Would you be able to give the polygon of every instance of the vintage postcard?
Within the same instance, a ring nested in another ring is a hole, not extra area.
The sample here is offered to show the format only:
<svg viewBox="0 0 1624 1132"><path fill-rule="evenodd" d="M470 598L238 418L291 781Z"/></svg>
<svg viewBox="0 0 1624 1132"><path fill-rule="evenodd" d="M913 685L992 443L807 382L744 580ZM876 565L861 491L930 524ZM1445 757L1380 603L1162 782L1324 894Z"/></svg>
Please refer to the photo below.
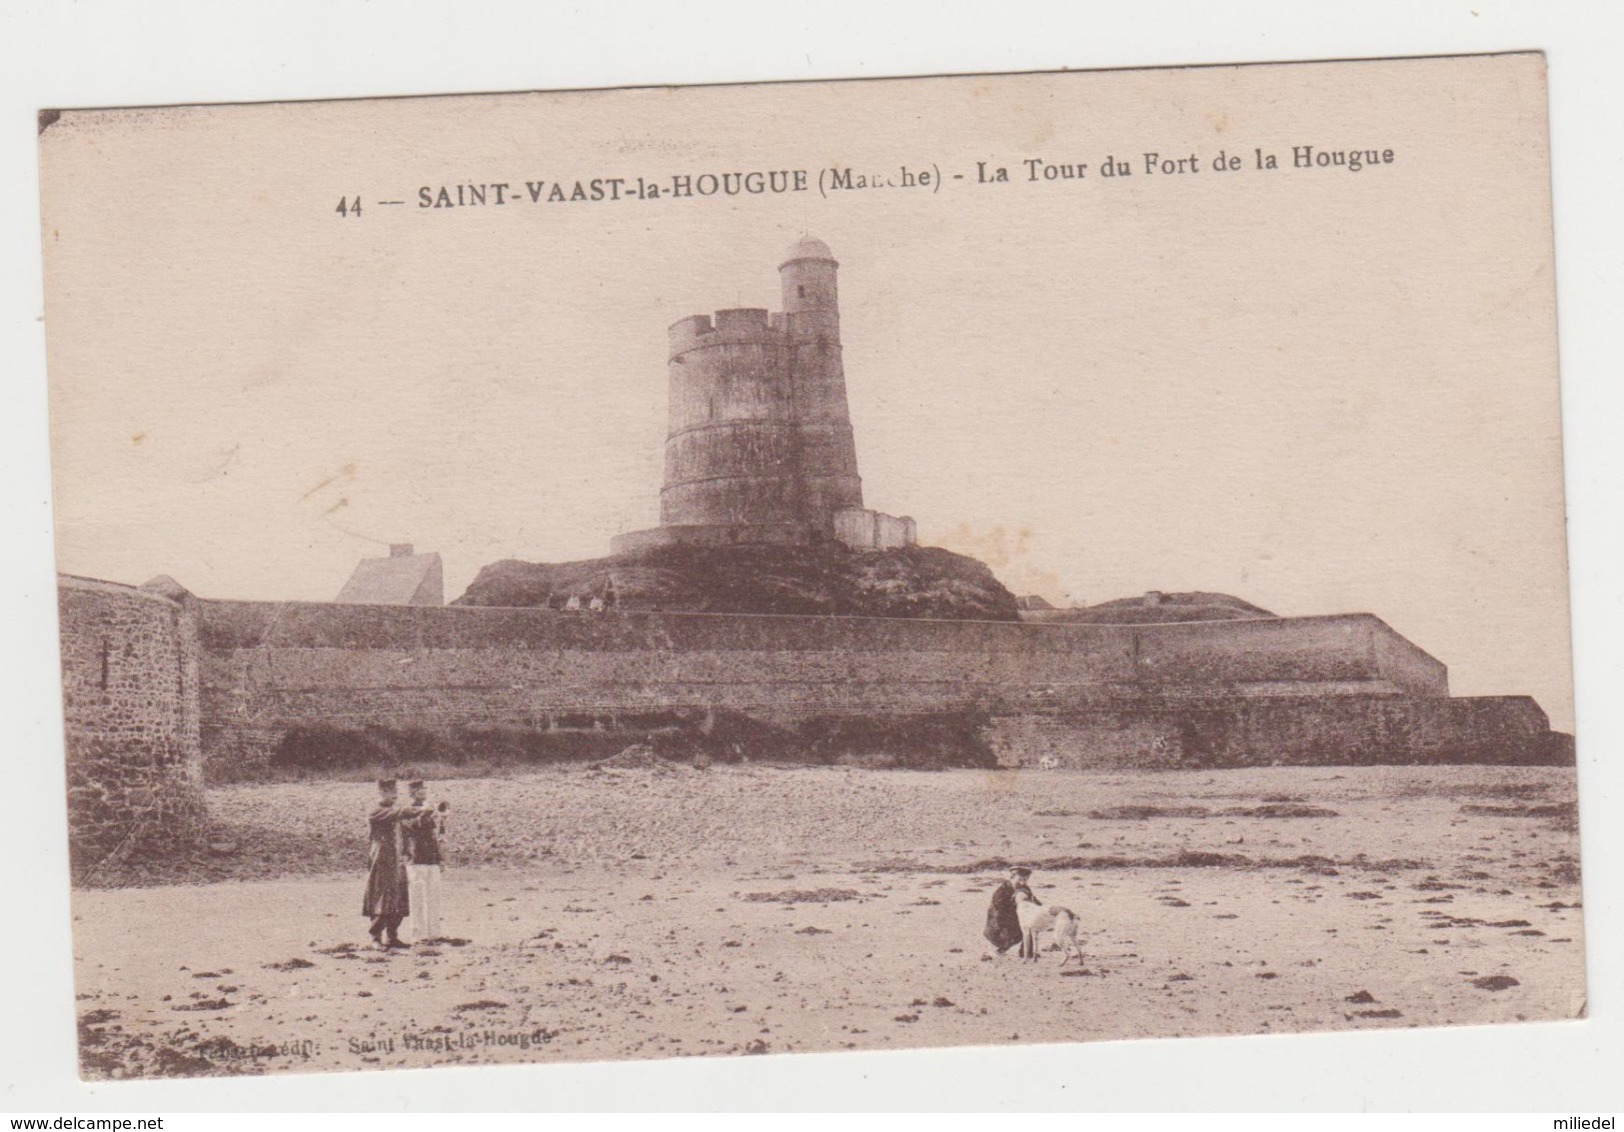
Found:
<svg viewBox="0 0 1624 1132"><path fill-rule="evenodd" d="M882 1049L1570 1020L1585 1010L1544 59L1510 56L44 112L40 140L80 1071L90 1079Z"/></svg>

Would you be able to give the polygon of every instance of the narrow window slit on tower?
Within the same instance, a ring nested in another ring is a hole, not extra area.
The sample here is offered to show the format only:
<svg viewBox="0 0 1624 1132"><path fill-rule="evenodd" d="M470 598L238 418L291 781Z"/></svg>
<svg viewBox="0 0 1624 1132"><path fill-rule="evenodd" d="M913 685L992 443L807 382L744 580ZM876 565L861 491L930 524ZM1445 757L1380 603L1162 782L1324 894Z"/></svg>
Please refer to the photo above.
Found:
<svg viewBox="0 0 1624 1132"><path fill-rule="evenodd" d="M103 637L100 660L100 687L104 690L108 687L109 681L111 646L107 639Z"/></svg>

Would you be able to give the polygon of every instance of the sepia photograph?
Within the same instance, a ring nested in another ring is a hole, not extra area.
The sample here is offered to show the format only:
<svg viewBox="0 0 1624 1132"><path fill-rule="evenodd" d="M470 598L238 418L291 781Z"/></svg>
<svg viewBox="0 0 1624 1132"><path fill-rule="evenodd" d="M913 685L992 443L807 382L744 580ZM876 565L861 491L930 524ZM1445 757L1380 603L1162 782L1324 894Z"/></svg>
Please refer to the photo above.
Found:
<svg viewBox="0 0 1624 1132"><path fill-rule="evenodd" d="M1545 57L1521 54L249 104L46 110L37 123L79 1075L98 1081L1553 1023L1587 1016Z"/></svg>

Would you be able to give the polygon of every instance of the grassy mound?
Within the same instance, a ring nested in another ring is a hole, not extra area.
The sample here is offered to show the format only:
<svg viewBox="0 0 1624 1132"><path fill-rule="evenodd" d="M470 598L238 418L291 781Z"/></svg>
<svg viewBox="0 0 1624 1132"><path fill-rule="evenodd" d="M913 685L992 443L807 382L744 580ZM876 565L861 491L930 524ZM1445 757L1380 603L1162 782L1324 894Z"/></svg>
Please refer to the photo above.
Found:
<svg viewBox="0 0 1624 1132"><path fill-rule="evenodd" d="M1273 619L1275 614L1231 595L1201 592L1182 593L1150 593L1142 597L1119 599L1103 602L1081 609L1042 611L1028 615L1028 619L1056 623L1145 624L1185 622Z"/></svg>
<svg viewBox="0 0 1624 1132"><path fill-rule="evenodd" d="M620 609L730 613L828 615L972 620L1019 620L1016 599L981 561L938 548L914 547L860 553L833 541L814 546L743 545L724 547L666 546L579 562L552 564L507 560L484 567L455 605L521 607L560 606L572 595L585 603L612 590Z"/></svg>

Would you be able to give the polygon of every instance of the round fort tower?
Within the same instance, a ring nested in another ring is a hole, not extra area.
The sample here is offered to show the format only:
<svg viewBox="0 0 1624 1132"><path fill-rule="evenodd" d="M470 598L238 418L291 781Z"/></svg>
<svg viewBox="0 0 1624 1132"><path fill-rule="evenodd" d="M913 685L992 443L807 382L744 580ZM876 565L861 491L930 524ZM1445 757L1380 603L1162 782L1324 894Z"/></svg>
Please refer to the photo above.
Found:
<svg viewBox="0 0 1624 1132"><path fill-rule="evenodd" d="M835 512L864 506L844 377L838 306L837 263L825 242L806 236L793 246L780 266L784 331L789 353L790 376L795 392L806 515L821 533L829 533Z"/></svg>
<svg viewBox="0 0 1624 1132"><path fill-rule="evenodd" d="M834 534L834 512L863 505L841 359L836 262L826 244L808 236L792 246L780 268L784 313L775 315L752 307L681 319L670 328L669 422L661 503L661 526L730 528L734 537L797 541Z"/></svg>

